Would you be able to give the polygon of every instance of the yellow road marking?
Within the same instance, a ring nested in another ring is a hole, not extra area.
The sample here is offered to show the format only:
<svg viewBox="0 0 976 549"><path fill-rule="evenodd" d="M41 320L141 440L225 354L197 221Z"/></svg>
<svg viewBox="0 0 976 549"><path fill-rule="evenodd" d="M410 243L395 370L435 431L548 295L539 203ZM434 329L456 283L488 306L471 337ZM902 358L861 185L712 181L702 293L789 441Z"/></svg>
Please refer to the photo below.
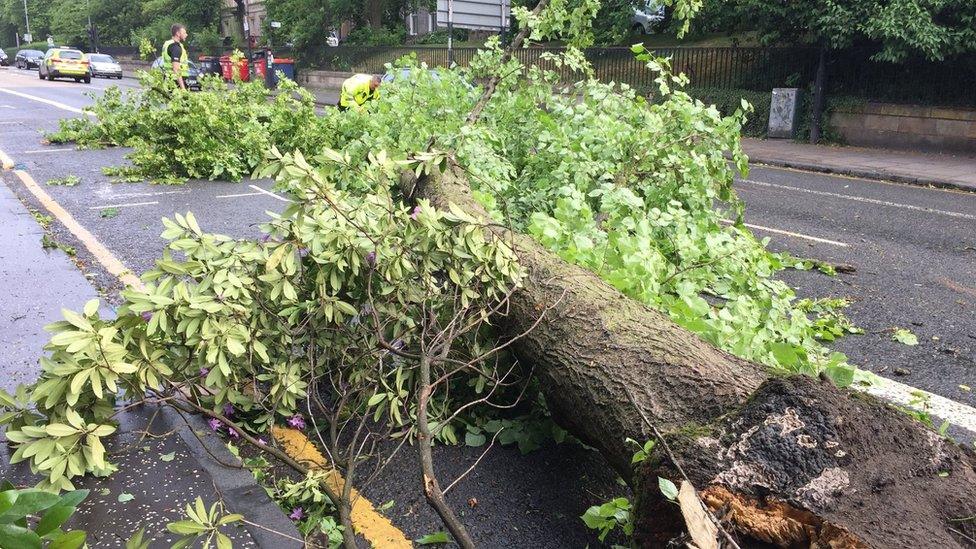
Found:
<svg viewBox="0 0 976 549"><path fill-rule="evenodd" d="M5 153L2 151L0 151L0 164L3 170L8 170L13 168L14 164L13 160Z"/></svg>
<svg viewBox="0 0 976 549"><path fill-rule="evenodd" d="M140 290L145 290L144 284L92 234L80 224L61 206L42 189L26 171L16 169L14 172L26 187L50 213L56 217L92 254L105 269L128 285ZM394 526L390 520L378 513L372 503L353 489L353 504L351 518L354 529L377 549L390 549L411 548L412 544L401 531ZM284 446L286 453L297 461L313 463L316 467L325 469L328 465L326 459L312 442L300 431L288 428L274 427L271 434ZM336 492L341 492L344 480L338 472L331 470L328 480ZM9 157L0 150L0 159L4 159L4 167Z"/></svg>
<svg viewBox="0 0 976 549"><path fill-rule="evenodd" d="M351 518L355 531L366 539L376 549L396 549L413 547L411 541L387 518L376 511L372 503L353 489ZM277 426L272 428L272 434L281 445L287 454L297 461L312 464L317 468L327 471L326 481L335 492L341 492L345 482L340 474L330 467L326 459L315 445L299 430Z"/></svg>
<svg viewBox="0 0 976 549"><path fill-rule="evenodd" d="M34 195L44 208L59 220L82 244L107 271L127 285L139 289L145 289L140 279L117 258L96 238L90 232L74 219L72 215L46 193L25 170L14 170L14 172L28 190Z"/></svg>

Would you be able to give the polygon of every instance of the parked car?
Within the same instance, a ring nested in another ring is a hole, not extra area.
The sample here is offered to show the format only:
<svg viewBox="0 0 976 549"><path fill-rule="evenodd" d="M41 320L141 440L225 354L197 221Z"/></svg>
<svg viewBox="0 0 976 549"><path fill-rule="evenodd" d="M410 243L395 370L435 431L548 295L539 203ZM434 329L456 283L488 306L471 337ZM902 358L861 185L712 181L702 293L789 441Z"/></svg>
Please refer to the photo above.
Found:
<svg viewBox="0 0 976 549"><path fill-rule="evenodd" d="M91 82L91 76L89 62L85 54L79 50L71 48L51 48L45 54L40 64L38 73L40 79L54 80L56 78L72 78L77 82L84 80L85 84Z"/></svg>
<svg viewBox="0 0 976 549"><path fill-rule="evenodd" d="M93 77L97 77L116 78L121 79L123 76L123 71L121 66L112 56L105 54L91 53L87 55L90 65L90 69Z"/></svg>
<svg viewBox="0 0 976 549"><path fill-rule="evenodd" d="M659 25L665 20L665 10L664 5L654 0L648 0L640 7L635 7L632 19L632 29L638 34L650 34L658 29Z"/></svg>
<svg viewBox="0 0 976 549"><path fill-rule="evenodd" d="M189 67L189 74L186 80L187 89L200 91L201 87L199 80L202 72L199 66L192 61L188 61ZM172 67L166 67L161 56L155 59L151 66L152 69L167 70L172 70Z"/></svg>
<svg viewBox="0 0 976 549"><path fill-rule="evenodd" d="M0 66L7 66L10 64L8 55L6 53L1 47L0 50Z"/></svg>
<svg viewBox="0 0 976 549"><path fill-rule="evenodd" d="M44 54L42 51L30 49L24 49L26 50L21 50L16 54L14 64L19 69L38 69Z"/></svg>

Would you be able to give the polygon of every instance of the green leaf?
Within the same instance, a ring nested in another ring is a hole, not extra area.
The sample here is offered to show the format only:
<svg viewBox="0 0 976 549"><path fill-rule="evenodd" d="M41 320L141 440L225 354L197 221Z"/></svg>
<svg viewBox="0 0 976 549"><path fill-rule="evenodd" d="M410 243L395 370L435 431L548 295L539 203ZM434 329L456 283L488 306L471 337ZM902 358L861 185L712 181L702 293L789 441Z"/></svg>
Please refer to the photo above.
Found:
<svg viewBox="0 0 976 549"><path fill-rule="evenodd" d="M27 489L20 491L11 508L0 517L0 523L8 523L13 522L30 514L38 514L42 511L56 504L60 501L60 497L52 493L46 491L35 489ZM0 547L5 547L1 543Z"/></svg>
<svg viewBox="0 0 976 549"><path fill-rule="evenodd" d="M41 539L38 535L24 527L11 524L0 524L0 547L4 548L19 549L41 549Z"/></svg>
<svg viewBox="0 0 976 549"><path fill-rule="evenodd" d="M148 549L149 545L149 540L144 540L145 530L143 526L126 542L125 549Z"/></svg>
<svg viewBox="0 0 976 549"><path fill-rule="evenodd" d="M907 329L898 328L896 327L892 337L892 339L903 344L910 346L918 345L918 340L917 336Z"/></svg>
<svg viewBox="0 0 976 549"><path fill-rule="evenodd" d="M678 490L674 483L666 478L658 477L659 484L659 488L662 494L668 499L673 501L677 498L678 494Z"/></svg>
<svg viewBox="0 0 976 549"><path fill-rule="evenodd" d="M44 536L62 525L75 511L75 507L60 505L56 505L48 510L43 516L36 527L35 532L40 536Z"/></svg>
<svg viewBox="0 0 976 549"><path fill-rule="evenodd" d="M443 531L439 531L434 533L428 534L414 541L419 545L446 544L450 542L450 538L447 532Z"/></svg>
<svg viewBox="0 0 976 549"><path fill-rule="evenodd" d="M194 535L206 531L208 527L192 520L181 520L183 521L178 521L167 524L167 529L171 532L183 535Z"/></svg>
<svg viewBox="0 0 976 549"><path fill-rule="evenodd" d="M483 434L479 434L473 433L469 431L465 435L465 444L470 447L478 447L483 446L486 442L486 436Z"/></svg>
<svg viewBox="0 0 976 549"><path fill-rule="evenodd" d="M175 451L169 453L160 455L160 460L164 462L170 462L174 460L175 456Z"/></svg>
<svg viewBox="0 0 976 549"><path fill-rule="evenodd" d="M0 492L0 516L6 513L14 504L18 496L18 490L11 489Z"/></svg>
<svg viewBox="0 0 976 549"><path fill-rule="evenodd" d="M130 501L134 499L134 495L127 493L122 492L117 498L118 503L125 503Z"/></svg>
<svg viewBox="0 0 976 549"><path fill-rule="evenodd" d="M63 534L52 542L48 547L48 549L77 549L81 547L85 544L86 536L86 532L78 530L73 530Z"/></svg>

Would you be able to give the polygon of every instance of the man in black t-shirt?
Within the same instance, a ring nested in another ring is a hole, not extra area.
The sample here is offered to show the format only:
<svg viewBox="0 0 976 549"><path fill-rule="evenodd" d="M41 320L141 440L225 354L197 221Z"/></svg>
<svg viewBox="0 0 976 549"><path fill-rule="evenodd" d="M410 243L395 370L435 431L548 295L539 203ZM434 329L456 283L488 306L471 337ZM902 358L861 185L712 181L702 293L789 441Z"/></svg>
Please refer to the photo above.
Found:
<svg viewBox="0 0 976 549"><path fill-rule="evenodd" d="M189 64L188 55L184 43L187 37L186 27L178 23L171 26L171 32L172 38L163 44L162 56L164 64L164 68L171 68L173 77L182 89L186 90L186 79L189 75Z"/></svg>

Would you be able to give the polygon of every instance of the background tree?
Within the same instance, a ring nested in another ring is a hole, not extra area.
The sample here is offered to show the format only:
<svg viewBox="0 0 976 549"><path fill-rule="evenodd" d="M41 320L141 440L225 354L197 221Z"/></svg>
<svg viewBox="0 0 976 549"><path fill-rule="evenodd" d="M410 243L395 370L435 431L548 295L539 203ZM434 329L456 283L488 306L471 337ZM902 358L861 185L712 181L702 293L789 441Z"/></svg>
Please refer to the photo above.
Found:
<svg viewBox="0 0 976 549"><path fill-rule="evenodd" d="M821 44L831 49L841 49L861 45L877 47L876 60L900 62L913 55L920 55L931 61L939 61L962 53L976 51L976 3L969 0L795 0L790 2L761 0L710 0L703 15L696 24L708 26L715 20L707 13L729 22L732 28L758 31L761 42L769 44L794 43Z"/></svg>

